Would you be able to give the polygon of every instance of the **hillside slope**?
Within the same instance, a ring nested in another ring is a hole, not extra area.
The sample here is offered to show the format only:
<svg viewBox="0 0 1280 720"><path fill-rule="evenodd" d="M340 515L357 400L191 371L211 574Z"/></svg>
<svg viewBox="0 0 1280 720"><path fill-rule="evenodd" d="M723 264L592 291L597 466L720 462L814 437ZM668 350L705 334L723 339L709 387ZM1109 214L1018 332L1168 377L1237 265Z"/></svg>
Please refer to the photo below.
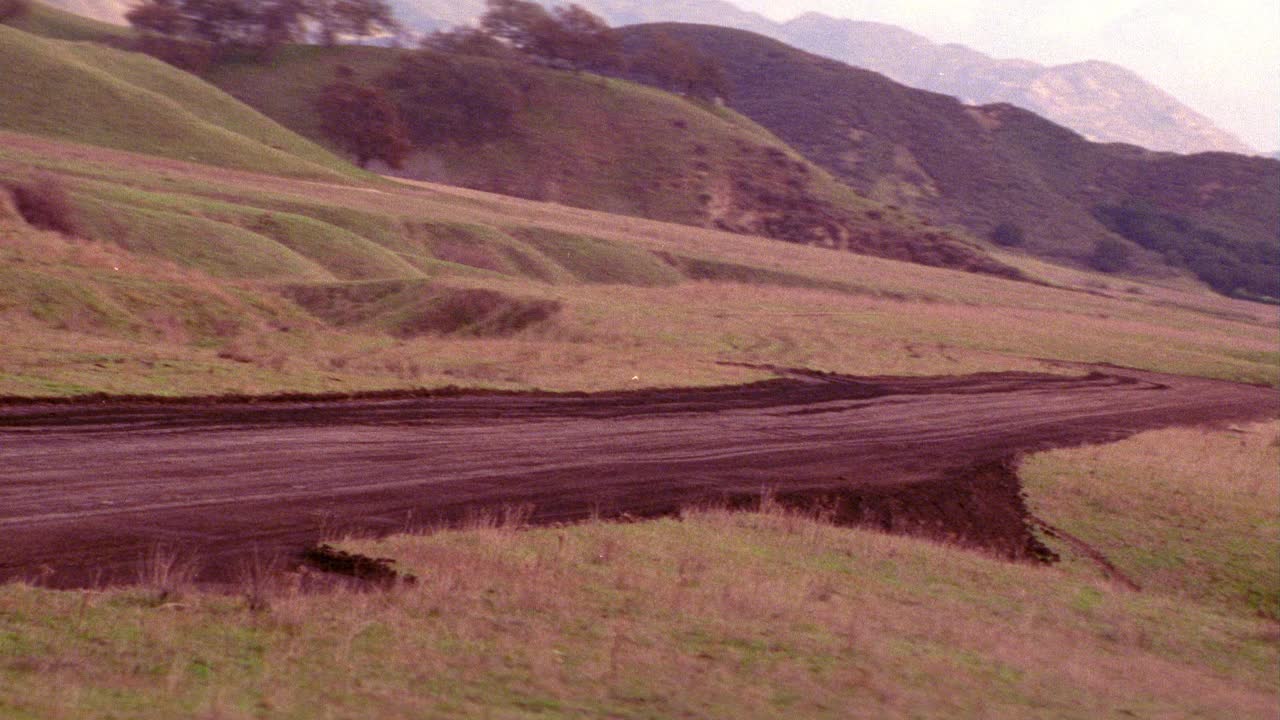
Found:
<svg viewBox="0 0 1280 720"><path fill-rule="evenodd" d="M1223 153L1184 156L1149 152L1133 146L1092 144L1077 134L1012 105L969 107L950 97L909 88L877 74L806 53L760 35L712 26L664 24L623 28L629 51L641 54L660 33L691 44L724 64L730 85L729 105L761 124L857 190L883 202L898 204L942 223L957 223L986 236L1002 225L1014 228L1029 251L1054 258L1093 263L1099 248L1123 241L1098 217L1105 207L1139 208L1170 218L1204 236L1221 236L1223 245L1280 250L1280 162ZM1179 265L1159 243L1147 242L1145 251L1129 244L1126 262L1135 269L1155 270L1167 263Z"/></svg>
<svg viewBox="0 0 1280 720"><path fill-rule="evenodd" d="M22 132L228 167L304 177L335 179L354 176L358 171L319 146L305 140L193 76L146 56L112 49L102 45L48 39L0 25L0 65L6 69L0 80L0 129Z"/></svg>
<svg viewBox="0 0 1280 720"><path fill-rule="evenodd" d="M663 22L711 24L759 33L814 53L878 72L910 86L956 96L974 104L1007 102L1032 111L1098 141L1128 143L1159 150L1182 152L1225 151L1251 154L1254 150L1207 118L1125 68L1097 61L1049 67L1021 59L999 60L958 44L937 44L908 30L888 24L840 19L810 12L787 22L775 22L758 13L745 11L725 0L580 0L579 4L617 26ZM399 16L410 28L425 31L472 21L484 11L484 0L391 0ZM82 4L90 0L58 0Z"/></svg>
<svg viewBox="0 0 1280 720"><path fill-rule="evenodd" d="M461 56L430 56L408 73L441 72L444 79L479 93L491 85L513 99L506 129L477 140L474 125L464 123L451 133L418 139L418 149L398 172L403 176L596 210L726 230L934 265L1013 276L1017 273L990 258L964 233L932 227L913 215L856 194L755 123L723 107L692 101L639 84L587 74L544 70L524 64ZM379 48L285 47L270 63L223 64L210 72L211 81L290 128L324 142L312 101L340 66L352 70L362 79L376 82L409 53ZM418 99L409 91L393 90L406 118L427 116L456 101L449 95ZM434 134L440 126L422 122Z"/></svg>

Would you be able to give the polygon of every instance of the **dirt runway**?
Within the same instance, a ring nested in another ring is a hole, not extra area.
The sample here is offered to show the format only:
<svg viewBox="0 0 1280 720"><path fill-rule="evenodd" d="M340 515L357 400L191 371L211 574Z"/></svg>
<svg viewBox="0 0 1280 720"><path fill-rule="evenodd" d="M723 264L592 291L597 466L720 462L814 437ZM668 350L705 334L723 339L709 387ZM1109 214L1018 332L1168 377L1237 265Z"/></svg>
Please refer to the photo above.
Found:
<svg viewBox="0 0 1280 720"><path fill-rule="evenodd" d="M229 579L246 556L278 553L293 557L326 536L348 531L382 533L463 519L469 514L511 506L528 506L536 523L604 515L658 516L698 502L744 502L767 488L791 504L827 507L838 519L950 536L1018 556L1034 550L1008 460L1031 451L1121 438L1149 428L1270 418L1280 414L1280 394L1274 389L1113 368L1096 368L1077 377L1022 373L916 378L862 378L793 371L778 379L738 387L589 394L451 394L340 400L211 400L170 403L124 399L63 403L14 402L0 406L0 580L26 578L64 587L135 579L139 560L161 544L197 558L206 579Z"/></svg>

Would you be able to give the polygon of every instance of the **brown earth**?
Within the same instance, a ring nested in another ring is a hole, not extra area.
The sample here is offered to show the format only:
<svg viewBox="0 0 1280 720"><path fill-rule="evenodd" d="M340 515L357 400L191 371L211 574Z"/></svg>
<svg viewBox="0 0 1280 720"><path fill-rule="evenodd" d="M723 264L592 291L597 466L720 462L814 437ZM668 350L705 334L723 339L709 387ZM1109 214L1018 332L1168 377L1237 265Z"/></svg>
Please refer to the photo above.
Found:
<svg viewBox="0 0 1280 720"><path fill-rule="evenodd" d="M942 537L1020 558L1046 555L1029 528L1013 464L1024 453L1089 442L1106 442L1161 426L1241 421L1280 415L1280 394L1275 389L1114 368L1096 368L1082 376L998 372L956 377L852 377L790 370L781 378L745 386L584 394L426 393L329 399L308 398L98 399L61 403L10 399L0 410L0 580L22 578L64 586L135 580L145 557L160 547L193 559L207 580L232 579L238 564L253 555L282 554L294 558L327 537L347 532L386 533L455 521L516 506L538 524L600 516L656 516L698 503L747 504L769 491L782 503L826 514L835 521Z"/></svg>

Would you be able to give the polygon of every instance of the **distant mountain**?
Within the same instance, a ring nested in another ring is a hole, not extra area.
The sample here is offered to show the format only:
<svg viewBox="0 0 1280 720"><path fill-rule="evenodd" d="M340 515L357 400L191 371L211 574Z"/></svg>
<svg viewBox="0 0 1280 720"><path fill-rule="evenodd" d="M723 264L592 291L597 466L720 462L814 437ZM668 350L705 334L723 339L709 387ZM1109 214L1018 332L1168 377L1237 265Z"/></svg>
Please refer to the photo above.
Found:
<svg viewBox="0 0 1280 720"><path fill-rule="evenodd" d="M958 44L937 45L924 37L892 25L837 19L813 12L781 25L759 14L744 11L723 0L577 0L579 4L618 26L665 21L708 24L747 30L778 39L802 49L884 74L904 84L958 97L969 104L1008 103L1028 109L1099 142L1124 142L1152 149L1187 153L1218 150L1253 155L1254 149L1126 68L1100 61L1048 67L1024 60L998 60ZM425 30L468 21L484 13L484 0L390 0L407 25Z"/></svg>
<svg viewBox="0 0 1280 720"><path fill-rule="evenodd" d="M106 22L124 24L124 14L135 4L135 0L41 0L45 4L83 16Z"/></svg>
<svg viewBox="0 0 1280 720"><path fill-rule="evenodd" d="M1100 142L1124 142L1152 149L1188 153L1211 150L1253 154L1254 149L1126 68L1109 63L1094 61L1048 67L1024 60L999 60L958 44L936 44L923 37L891 25L838 19L811 12L781 26L779 32L765 33L800 48L882 73L903 84L956 96L968 104L1010 103L1034 112Z"/></svg>
<svg viewBox="0 0 1280 720"><path fill-rule="evenodd" d="M1132 145L1092 143L1077 133L1009 104L969 106L949 96L906 87L882 75L814 55L754 33L718 27L669 23L628 27L621 30L627 50L643 56L661 34L689 44L720 62L727 74L730 107L747 116L866 196L919 213L941 224L959 224L990 238L1010 229L1018 244L1038 254L1100 266L1111 266L1106 253L1129 254L1133 264L1152 269L1207 264L1208 245L1230 248L1232 267L1263 264L1280 279L1280 162L1230 153L1177 154L1152 152ZM1134 243L1117 251L1119 237ZM1228 292L1234 289L1226 279L1216 282Z"/></svg>

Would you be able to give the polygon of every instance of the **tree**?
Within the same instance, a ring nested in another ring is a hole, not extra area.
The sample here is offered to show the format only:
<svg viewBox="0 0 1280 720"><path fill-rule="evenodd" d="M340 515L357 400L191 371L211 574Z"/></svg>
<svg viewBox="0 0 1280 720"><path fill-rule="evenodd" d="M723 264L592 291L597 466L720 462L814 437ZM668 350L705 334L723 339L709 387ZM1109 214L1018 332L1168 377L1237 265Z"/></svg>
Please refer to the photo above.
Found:
<svg viewBox="0 0 1280 720"><path fill-rule="evenodd" d="M399 31L400 27L391 8L386 0L308 0L310 16L319 24L319 33L321 42L326 45L335 45L341 36L364 38L384 33L394 33Z"/></svg>
<svg viewBox="0 0 1280 720"><path fill-rule="evenodd" d="M617 54L619 43L616 35L604 20L575 4L556 8L549 12L536 3L525 0L487 0L488 11L481 18L480 29L518 51L549 64L560 64L575 69L604 66Z"/></svg>
<svg viewBox="0 0 1280 720"><path fill-rule="evenodd" d="M705 99L723 98L727 96L727 81L722 66L712 58L701 53L688 43L673 38L665 33L657 33L650 47L633 62L631 69L642 76L646 76L661 87Z"/></svg>
<svg viewBox="0 0 1280 720"><path fill-rule="evenodd" d="M125 15L125 19L134 27L145 34L151 34L177 38L185 37L189 32L189 19L178 0L149 0L130 9Z"/></svg>
<svg viewBox="0 0 1280 720"><path fill-rule="evenodd" d="M537 79L525 69L486 62L470 61L424 49L402 58L395 68L380 79L379 83L391 93L408 125L411 139L420 146L449 141L467 144L479 143L507 136L515 132L515 116L525 105L525 93L537 83Z"/></svg>
<svg viewBox="0 0 1280 720"><path fill-rule="evenodd" d="M358 83L346 72L333 82L325 86L315 102L315 108L321 118L321 131L343 150L354 156L358 165L363 168L373 159L381 160L393 168L399 168L412 149L406 126L397 109L383 90L377 87Z"/></svg>
<svg viewBox="0 0 1280 720"><path fill-rule="evenodd" d="M511 48L488 33L478 28L460 27L445 31L436 31L421 40L420 47L424 50L438 53L497 58L507 58L516 54Z"/></svg>
<svg viewBox="0 0 1280 720"><path fill-rule="evenodd" d="M480 28L485 32L509 45L518 51L537 56L543 55L548 39L552 33L555 22L549 13L537 3L526 0L487 0L487 11L480 19Z"/></svg>
<svg viewBox="0 0 1280 720"><path fill-rule="evenodd" d="M553 24L549 54L556 59L566 62L575 69L598 67L609 64L616 57L620 45L617 36L604 20L575 4L553 8L552 14Z"/></svg>
<svg viewBox="0 0 1280 720"><path fill-rule="evenodd" d="M366 37L380 33L397 31L399 27L386 0L144 0L126 13L126 19L146 36L168 38L184 42L205 43L215 48L244 47L270 51L282 44L305 39L309 25L318 26L320 37L328 44L334 44L343 36Z"/></svg>

